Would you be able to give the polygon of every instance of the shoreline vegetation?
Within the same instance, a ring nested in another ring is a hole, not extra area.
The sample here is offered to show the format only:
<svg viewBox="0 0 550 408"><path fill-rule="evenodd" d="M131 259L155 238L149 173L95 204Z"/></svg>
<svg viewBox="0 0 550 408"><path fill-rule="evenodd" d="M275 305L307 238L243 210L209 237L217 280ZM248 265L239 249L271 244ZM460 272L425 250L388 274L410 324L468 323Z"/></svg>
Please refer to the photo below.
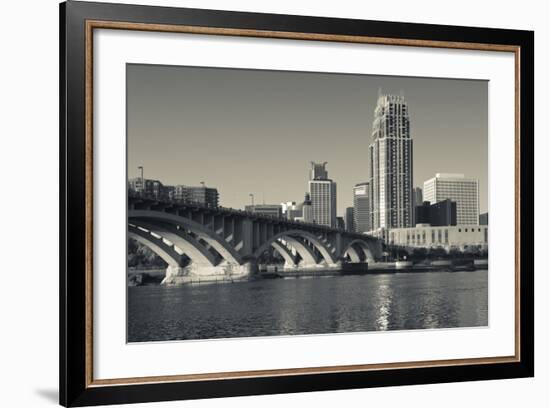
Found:
<svg viewBox="0 0 550 408"><path fill-rule="evenodd" d="M472 271L488 268L488 250L475 246L461 248L451 248L447 250L441 247L431 248L417 248L389 247L384 251L383 259L377 262L353 264L349 263L343 263L341 268L315 268L303 270L293 270L285 268L282 259L275 256L266 256L258 266L258 272L252 279L286 278L295 277L337 276L355 274L392 273L407 273L440 271ZM167 264L150 249L133 240L128 240L128 257L127 280L128 286L160 285L165 277ZM210 283L233 282L233 280L221 279ZM202 283L198 280L191 283Z"/></svg>

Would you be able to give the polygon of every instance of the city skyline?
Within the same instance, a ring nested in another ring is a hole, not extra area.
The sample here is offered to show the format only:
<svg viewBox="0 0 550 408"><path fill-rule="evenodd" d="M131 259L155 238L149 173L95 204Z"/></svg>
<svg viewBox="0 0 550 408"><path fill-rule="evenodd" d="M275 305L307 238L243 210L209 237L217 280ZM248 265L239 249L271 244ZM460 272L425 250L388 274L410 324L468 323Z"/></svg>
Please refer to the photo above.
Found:
<svg viewBox="0 0 550 408"><path fill-rule="evenodd" d="M337 184L337 215L341 217L353 201L353 186L369 179L368 147L371 142L372 123L379 87L386 93L402 93L406 95L411 117L411 134L414 141L414 188L440 172L465 173L467 177L479 179L481 214L487 210L487 83L482 81L269 71L128 65L128 178L138 177L137 166L145 167L145 178L157 179L166 184L198 185L201 181L219 190L221 206L242 208L250 203L250 193L255 194L257 202L276 204L292 200L299 203L308 188L308 161L327 162L331 177ZM239 103L227 108L238 116L230 118L222 112L224 95L231 94L226 88L234 90ZM289 102L289 97L310 102L301 118L292 113L287 105L295 106L298 102L278 104L283 101ZM200 107L222 120L208 121L204 113L194 117ZM338 88L352 96L345 101L339 96ZM333 101L318 102L319 97L332 95ZM266 123L262 132L258 130L260 119ZM280 122L274 123L271 117L280 115ZM216 85L223 86L219 92L212 92ZM453 109L440 107L452 102ZM176 89L171 92L165 87L169 84ZM209 95L199 95L199 88ZM207 134L219 136L214 141ZM222 100L207 98L219 95ZM329 116L323 120L320 113L325 113ZM207 81L215 81L205 89ZM350 126L343 132L344 122ZM350 92L351 85L359 88ZM212 121L223 125L213 126Z"/></svg>

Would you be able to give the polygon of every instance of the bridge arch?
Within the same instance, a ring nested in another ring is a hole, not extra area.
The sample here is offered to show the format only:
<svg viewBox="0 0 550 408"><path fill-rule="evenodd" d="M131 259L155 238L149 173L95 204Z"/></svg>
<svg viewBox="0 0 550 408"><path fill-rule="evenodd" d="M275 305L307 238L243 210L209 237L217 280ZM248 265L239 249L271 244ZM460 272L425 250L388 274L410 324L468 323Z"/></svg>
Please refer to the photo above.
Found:
<svg viewBox="0 0 550 408"><path fill-rule="evenodd" d="M282 243L278 241L275 241L271 243L271 247L272 247L282 256L285 261L285 265L289 266L294 267L297 265L296 259L295 258L289 249Z"/></svg>
<svg viewBox="0 0 550 408"><path fill-rule="evenodd" d="M161 238L155 237L148 232L144 231L133 225L128 225L128 237L133 239L146 246L147 247L160 257L171 267L178 268L182 263L182 255L178 254L173 247L168 246Z"/></svg>
<svg viewBox="0 0 550 408"><path fill-rule="evenodd" d="M254 253L255 258L257 258L272 245L272 243L280 239L288 241L290 245L295 244L298 246L294 247L299 253L300 249L304 255L300 254L304 260L304 256L311 262L317 263L316 259L307 254L306 250L295 243L299 241L295 238L303 238L312 244L320 252L323 259L327 264L335 264L336 260L328 247L317 237L308 231L302 230L289 230L277 234L270 238L259 247L258 247ZM307 244L303 246L307 249Z"/></svg>
<svg viewBox="0 0 550 408"><path fill-rule="evenodd" d="M352 263L358 263L362 262L362 258L360 253L358 253L358 252L354 246L349 246L344 252L344 256L348 255Z"/></svg>
<svg viewBox="0 0 550 408"><path fill-rule="evenodd" d="M244 262L238 251L212 230L195 221L189 219L178 215L161 211L147 210L128 210L128 217L132 222L140 220L154 224L160 221L175 226L181 226L193 232L198 237L206 242L213 248L228 262L234 264L242 265Z"/></svg>
<svg viewBox="0 0 550 408"><path fill-rule="evenodd" d="M307 243L300 239L288 235L283 238L284 242L285 241L299 254L302 260L301 263L305 265L315 265L319 262L315 253L307 244Z"/></svg>
<svg viewBox="0 0 550 408"><path fill-rule="evenodd" d="M219 263L219 258L217 257L193 237L183 231L168 228L162 225L153 224L145 222L142 220L132 220L133 224L139 229L141 228L146 230L163 238L173 244L175 248L179 249L190 258L192 262L198 265L215 266Z"/></svg>
<svg viewBox="0 0 550 408"><path fill-rule="evenodd" d="M348 244L342 253L349 255L352 262L360 262L360 255L357 251L357 248L361 250L364 256L364 259L368 262L375 262L375 258L371 249L366 241L359 239L355 239Z"/></svg>

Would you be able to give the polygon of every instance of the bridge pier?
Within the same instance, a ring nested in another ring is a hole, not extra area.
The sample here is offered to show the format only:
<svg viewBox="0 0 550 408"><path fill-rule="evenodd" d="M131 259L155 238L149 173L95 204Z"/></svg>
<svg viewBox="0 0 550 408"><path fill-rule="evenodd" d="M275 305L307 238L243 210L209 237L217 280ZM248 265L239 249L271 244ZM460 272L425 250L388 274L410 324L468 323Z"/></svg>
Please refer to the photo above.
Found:
<svg viewBox="0 0 550 408"><path fill-rule="evenodd" d="M223 282L230 282L248 280L257 272L257 264L254 262L246 262L242 265L227 262L223 262L215 266L193 263L193 262L184 267L178 266L167 266L165 277L161 283L163 285L178 285L194 283Z"/></svg>

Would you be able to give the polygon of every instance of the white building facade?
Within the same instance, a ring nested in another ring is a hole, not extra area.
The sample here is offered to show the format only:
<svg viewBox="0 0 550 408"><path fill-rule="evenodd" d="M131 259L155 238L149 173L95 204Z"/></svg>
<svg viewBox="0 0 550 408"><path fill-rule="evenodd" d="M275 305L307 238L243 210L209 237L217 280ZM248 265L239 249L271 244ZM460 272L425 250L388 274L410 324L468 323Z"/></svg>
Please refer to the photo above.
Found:
<svg viewBox="0 0 550 408"><path fill-rule="evenodd" d="M318 224L335 228L337 227L336 212L336 183L329 179L322 180L320 179L309 181L309 191L311 202L311 212L312 222Z"/></svg>
<svg viewBox="0 0 550 408"><path fill-rule="evenodd" d="M413 208L412 193L413 169L412 165L413 153L413 141L411 137L408 107L403 96L389 95L380 94L375 109L372 136L372 142L369 147L370 161L370 173L371 204L372 217L371 224L372 230L411 227L413 222L412 217Z"/></svg>
<svg viewBox="0 0 550 408"><path fill-rule="evenodd" d="M386 244L411 247L422 247L427 248L442 247L446 249L455 248L463 249L466 247L474 246L484 248L488 248L488 226L471 225L451 226L432 226L420 224L413 228L394 229L386 232Z"/></svg>
<svg viewBox="0 0 550 408"><path fill-rule="evenodd" d="M457 174L437 173L435 177L424 182L423 195L424 201L428 201L432 204L448 199L456 202L457 212L457 225L479 225L479 183L477 179L471 179L467 178L462 174Z"/></svg>

